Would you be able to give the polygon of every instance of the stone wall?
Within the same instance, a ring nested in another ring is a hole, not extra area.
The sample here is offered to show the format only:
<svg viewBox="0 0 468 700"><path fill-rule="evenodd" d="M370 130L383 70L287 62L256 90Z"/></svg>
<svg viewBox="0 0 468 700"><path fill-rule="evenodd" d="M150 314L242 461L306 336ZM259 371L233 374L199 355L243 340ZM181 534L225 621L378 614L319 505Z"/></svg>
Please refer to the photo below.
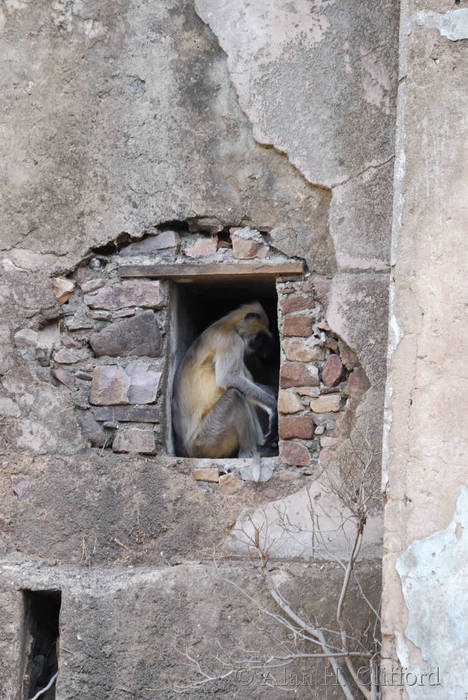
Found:
<svg viewBox="0 0 468 700"><path fill-rule="evenodd" d="M17 700L23 641L22 589L62 591L58 698L174 697L173 683L194 678L182 648L211 664L214 645L269 649L252 611L219 576L255 594L260 581L246 545L232 534L256 522L265 522L278 587L309 614L332 624L341 572L335 558L348 556L348 534L342 527L347 514L318 477L338 467L363 436L378 469L386 364L387 310L395 114L398 8L391 0L310 4L304 0L223 4L202 0L143 2L11 0L0 7L0 44L6 67L0 78L4 103L1 117L3 178L0 237L0 353L1 571L2 648L0 682L8 700ZM255 481L254 465L198 464L166 452L172 297L165 279L124 277L123 267L149 261L172 265L303 263L304 278L276 278L279 331L281 335L280 455L264 460L266 481ZM382 516L378 502L373 502L360 565L368 599L378 599ZM253 691L219 679L193 695L280 697L284 690L267 688L256 678ZM324 552L311 545L309 500L323 506L320 516L336 535ZM354 588L349 607L357 630L369 629L369 614ZM278 539L279 516L295 526ZM213 471L214 484L195 476ZM313 669L322 674L326 662L314 661ZM303 686L296 696L310 697L310 689ZM342 692L329 685L329 698Z"/></svg>

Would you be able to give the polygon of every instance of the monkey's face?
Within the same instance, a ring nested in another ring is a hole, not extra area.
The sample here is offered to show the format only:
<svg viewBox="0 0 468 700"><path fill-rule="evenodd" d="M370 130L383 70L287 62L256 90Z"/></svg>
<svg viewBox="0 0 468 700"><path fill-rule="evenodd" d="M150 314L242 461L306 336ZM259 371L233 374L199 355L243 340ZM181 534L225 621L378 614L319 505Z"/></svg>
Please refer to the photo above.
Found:
<svg viewBox="0 0 468 700"><path fill-rule="evenodd" d="M245 349L245 353L246 357L254 355L265 361L269 359L273 348L273 337L269 329L269 324L268 319L261 305L258 302L245 307L245 314L236 326L237 331L244 341Z"/></svg>

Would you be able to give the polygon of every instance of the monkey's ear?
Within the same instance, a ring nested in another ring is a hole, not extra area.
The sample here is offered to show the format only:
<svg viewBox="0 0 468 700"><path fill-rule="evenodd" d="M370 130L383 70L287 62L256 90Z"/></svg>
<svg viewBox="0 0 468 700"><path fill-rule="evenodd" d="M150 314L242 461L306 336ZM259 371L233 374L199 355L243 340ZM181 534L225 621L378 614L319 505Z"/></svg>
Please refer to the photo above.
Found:
<svg viewBox="0 0 468 700"><path fill-rule="evenodd" d="M261 317L262 316L258 313L254 312L249 312L244 318L244 320L254 319L252 318L260 319Z"/></svg>

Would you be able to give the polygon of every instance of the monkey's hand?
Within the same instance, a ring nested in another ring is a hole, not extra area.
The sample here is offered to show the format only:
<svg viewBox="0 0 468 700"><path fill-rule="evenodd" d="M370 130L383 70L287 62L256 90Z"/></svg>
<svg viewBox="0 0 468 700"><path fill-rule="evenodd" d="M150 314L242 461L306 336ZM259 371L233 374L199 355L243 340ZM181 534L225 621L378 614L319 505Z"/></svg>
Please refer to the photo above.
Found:
<svg viewBox="0 0 468 700"><path fill-rule="evenodd" d="M278 439L278 416L277 411L273 411L269 416L268 430L265 436L264 441L264 445L270 444L277 443Z"/></svg>

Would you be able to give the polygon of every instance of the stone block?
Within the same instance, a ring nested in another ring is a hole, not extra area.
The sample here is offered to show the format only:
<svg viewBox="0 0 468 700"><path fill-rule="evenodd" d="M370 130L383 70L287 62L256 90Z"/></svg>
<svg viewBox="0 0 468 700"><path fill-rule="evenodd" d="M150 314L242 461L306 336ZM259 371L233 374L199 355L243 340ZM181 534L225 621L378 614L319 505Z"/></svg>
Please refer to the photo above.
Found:
<svg viewBox="0 0 468 700"><path fill-rule="evenodd" d="M159 328L154 312L149 310L141 313L131 318L111 323L102 330L91 335L90 343L96 355L121 356L142 355L153 357L160 355L162 342Z"/></svg>
<svg viewBox="0 0 468 700"><path fill-rule="evenodd" d="M287 359L291 361L307 362L314 361L320 361L324 359L324 348L319 345L309 345L306 340L291 339L287 338L283 340L282 346Z"/></svg>
<svg viewBox="0 0 468 700"><path fill-rule="evenodd" d="M283 440L291 438L309 439L313 438L314 432L314 424L312 416L284 416L279 418L279 437Z"/></svg>
<svg viewBox="0 0 468 700"><path fill-rule="evenodd" d="M312 398L310 404L310 409L316 413L321 413L336 412L340 410L341 404L341 399L339 394L329 394L316 398Z"/></svg>
<svg viewBox="0 0 468 700"><path fill-rule="evenodd" d="M282 388L286 388L300 386L319 386L319 381L318 370L316 367L297 362L286 362L282 364L280 371L280 384Z"/></svg>
<svg viewBox="0 0 468 700"><path fill-rule="evenodd" d="M286 464L294 466L308 466L310 463L310 455L308 449L301 443L290 441L280 441L279 446L279 452L281 461Z"/></svg>
<svg viewBox="0 0 468 700"><path fill-rule="evenodd" d="M344 367L342 362L338 355L331 354L327 359L322 371L322 380L325 385L329 387L333 387L340 383L344 375Z"/></svg>
<svg viewBox="0 0 468 700"><path fill-rule="evenodd" d="M126 281L103 287L94 292L85 295L84 300L87 305L94 309L105 309L113 311L127 307L138 306L158 309L162 307L166 300L165 290L161 282L141 279L136 279Z"/></svg>
<svg viewBox="0 0 468 700"><path fill-rule="evenodd" d="M313 319L309 316L303 315L291 316L289 315L284 318L283 331L283 336L298 336L307 337L311 335L313 331Z"/></svg>
<svg viewBox="0 0 468 700"><path fill-rule="evenodd" d="M280 391L278 399L278 411L285 414L294 413L304 409L304 407L299 397L295 393L287 391Z"/></svg>
<svg viewBox="0 0 468 700"><path fill-rule="evenodd" d="M100 405L129 404L129 393L131 381L129 376L122 367L115 365L103 365L95 368L93 372L93 377L91 385L90 404Z"/></svg>
<svg viewBox="0 0 468 700"><path fill-rule="evenodd" d="M119 429L115 436L112 448L115 452L122 452L146 454L154 454L156 450L155 436L152 430L148 430L135 428Z"/></svg>
<svg viewBox="0 0 468 700"><path fill-rule="evenodd" d="M147 404L155 401L161 376L161 372L155 371L149 368L147 363L136 361L129 364L125 370L130 379L129 398L129 403L134 404Z"/></svg>

